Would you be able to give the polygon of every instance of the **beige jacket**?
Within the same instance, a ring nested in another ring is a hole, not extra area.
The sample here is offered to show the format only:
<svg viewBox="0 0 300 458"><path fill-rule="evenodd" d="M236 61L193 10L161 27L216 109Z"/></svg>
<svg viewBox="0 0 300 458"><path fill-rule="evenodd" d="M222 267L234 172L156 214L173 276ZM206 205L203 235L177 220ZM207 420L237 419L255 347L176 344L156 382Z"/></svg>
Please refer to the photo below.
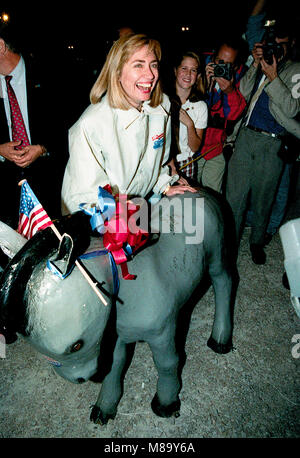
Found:
<svg viewBox="0 0 300 458"><path fill-rule="evenodd" d="M269 97L269 108L276 121L290 133L300 139L300 123L294 119L300 110L300 98L293 89L295 88L295 75L300 75L300 63L298 62L287 61L280 71L278 76L271 82L266 85L264 89ZM250 96L255 79L257 69L252 65L240 81L240 91L247 100Z"/></svg>

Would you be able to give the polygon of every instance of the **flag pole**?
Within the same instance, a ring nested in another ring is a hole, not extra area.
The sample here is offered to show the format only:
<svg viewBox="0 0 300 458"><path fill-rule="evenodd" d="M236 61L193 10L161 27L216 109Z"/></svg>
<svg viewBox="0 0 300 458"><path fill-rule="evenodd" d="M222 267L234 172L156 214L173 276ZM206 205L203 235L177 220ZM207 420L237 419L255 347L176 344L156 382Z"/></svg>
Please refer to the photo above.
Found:
<svg viewBox="0 0 300 458"><path fill-rule="evenodd" d="M207 154L212 151L218 146L222 144L221 143L217 143L217 144L210 148L204 153L193 159L189 162L186 164L185 164L179 168L179 171L185 168L192 163L202 158Z"/></svg>
<svg viewBox="0 0 300 458"><path fill-rule="evenodd" d="M94 283L84 268L79 262L78 260L75 260L75 264L78 268L81 273L87 281L99 298L104 305L107 306L108 304L107 302L97 287L97 283ZM55 234L60 241L62 240L62 236L56 227L53 223L49 226ZM22 182L28 181L25 179L20 181L18 184L20 186L24 183Z"/></svg>

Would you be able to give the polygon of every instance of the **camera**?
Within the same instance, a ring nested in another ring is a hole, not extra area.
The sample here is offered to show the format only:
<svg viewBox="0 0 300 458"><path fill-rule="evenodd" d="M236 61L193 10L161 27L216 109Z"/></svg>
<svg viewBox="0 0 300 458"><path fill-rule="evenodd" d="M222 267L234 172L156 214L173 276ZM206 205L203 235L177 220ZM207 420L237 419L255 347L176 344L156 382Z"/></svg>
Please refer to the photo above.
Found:
<svg viewBox="0 0 300 458"><path fill-rule="evenodd" d="M214 72L214 77L221 77L227 80L231 80L233 75L232 65L229 63L224 63L223 59L222 61L221 59L218 64L213 64Z"/></svg>
<svg viewBox="0 0 300 458"><path fill-rule="evenodd" d="M268 42L262 46L263 52L263 57L267 64L272 65L273 61L273 56L274 54L276 60L278 61L282 56L283 58L284 51L282 45L279 43L270 41Z"/></svg>
<svg viewBox="0 0 300 458"><path fill-rule="evenodd" d="M284 54L284 50L281 44L276 42L275 38L276 36L275 28L273 26L269 26L266 30L264 38L264 42L265 42L262 47L263 53L263 57L267 64L272 65L273 61L273 56L274 54L276 60L278 61Z"/></svg>

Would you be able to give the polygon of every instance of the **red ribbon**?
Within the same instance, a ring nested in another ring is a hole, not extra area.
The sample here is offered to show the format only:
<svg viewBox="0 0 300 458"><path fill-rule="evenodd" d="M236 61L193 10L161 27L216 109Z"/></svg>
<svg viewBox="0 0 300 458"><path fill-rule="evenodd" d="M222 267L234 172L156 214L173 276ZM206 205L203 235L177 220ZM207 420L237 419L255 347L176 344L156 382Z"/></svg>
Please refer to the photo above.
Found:
<svg viewBox="0 0 300 458"><path fill-rule="evenodd" d="M133 216L137 212L140 207L127 201L127 195L118 195L119 200L116 203L116 210L114 216L111 217L110 220L105 222L106 230L103 236L103 243L105 248L110 251L116 263L121 266L122 274L123 278L127 280L132 280L136 278L136 275L133 275L128 272L127 264L128 254L134 253L146 243L150 234L137 226ZM106 185L105 189L111 193L110 187ZM130 221L130 227L127 225Z"/></svg>

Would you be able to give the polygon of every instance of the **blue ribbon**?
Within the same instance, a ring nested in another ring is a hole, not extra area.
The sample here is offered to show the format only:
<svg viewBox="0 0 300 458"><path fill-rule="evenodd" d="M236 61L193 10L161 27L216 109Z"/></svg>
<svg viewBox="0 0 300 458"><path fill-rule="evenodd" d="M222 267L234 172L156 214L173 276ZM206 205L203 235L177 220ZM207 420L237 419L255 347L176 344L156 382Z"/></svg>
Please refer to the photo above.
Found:
<svg viewBox="0 0 300 458"><path fill-rule="evenodd" d="M79 208L91 217L90 222L92 229L97 231L98 233L103 234L105 233L105 229L104 225L105 221L109 221L115 213L116 209L116 203L114 198L112 194L100 186L98 188L98 203L96 206L88 208L86 207L86 203L80 203ZM109 256L110 264L113 276L113 281L114 295L117 296L119 289L119 281L118 272L116 264L112 255L109 251L105 249L106 250L100 250L89 253L84 254L80 256L80 259L88 259L94 257L108 254ZM129 247L128 250L132 255L131 247Z"/></svg>
<svg viewBox="0 0 300 458"><path fill-rule="evenodd" d="M120 283L119 284L118 270L116 264L112 255L108 250L104 249L105 250L99 250L88 253L86 253L80 256L80 259L88 259L107 254L109 255L110 264L113 276L113 281L114 295L117 296L119 291L119 287Z"/></svg>
<svg viewBox="0 0 300 458"><path fill-rule="evenodd" d="M68 277L71 273L75 265L74 263L73 265L68 272L65 273L67 274L62 274L62 273L58 267L53 262L48 259L46 264L48 269L54 274L58 276L59 278L64 279Z"/></svg>
<svg viewBox="0 0 300 458"><path fill-rule="evenodd" d="M92 229L102 234L105 232L104 222L108 220L115 214L116 206L115 200L111 193L110 193L103 188L99 186L98 191L98 206L88 208L86 203L80 203L79 208L91 217L90 222ZM110 264L113 276L113 281L114 295L117 296L119 289L119 280L117 266L111 253L106 249L80 255L79 259L87 259L98 256L108 254L109 256ZM65 279L72 271L75 264L72 267L69 272L64 275L56 265L48 259L47 266L50 271L61 279ZM123 248L127 255L131 255L132 251L131 246L128 244Z"/></svg>
<svg viewBox="0 0 300 458"><path fill-rule="evenodd" d="M113 276L113 285L114 295L116 296L118 295L120 283L119 284L118 270L116 264L112 255L108 250L104 249L105 250L99 250L84 254L80 256L79 255L79 259L88 259L103 255L109 255L110 264ZM68 272L64 276L58 268L52 261L48 260L47 263L47 267L51 272L59 277L59 278L64 279L69 276L73 269L75 265L75 263ZM130 245L128 245L127 249L129 256L132 252Z"/></svg>
<svg viewBox="0 0 300 458"><path fill-rule="evenodd" d="M88 208L86 203L81 203L78 207L88 215L91 216L90 221L92 230L95 230L101 234L105 232L104 222L108 220L115 214L116 206L115 200L112 194L111 194L99 185L98 192L98 206Z"/></svg>

